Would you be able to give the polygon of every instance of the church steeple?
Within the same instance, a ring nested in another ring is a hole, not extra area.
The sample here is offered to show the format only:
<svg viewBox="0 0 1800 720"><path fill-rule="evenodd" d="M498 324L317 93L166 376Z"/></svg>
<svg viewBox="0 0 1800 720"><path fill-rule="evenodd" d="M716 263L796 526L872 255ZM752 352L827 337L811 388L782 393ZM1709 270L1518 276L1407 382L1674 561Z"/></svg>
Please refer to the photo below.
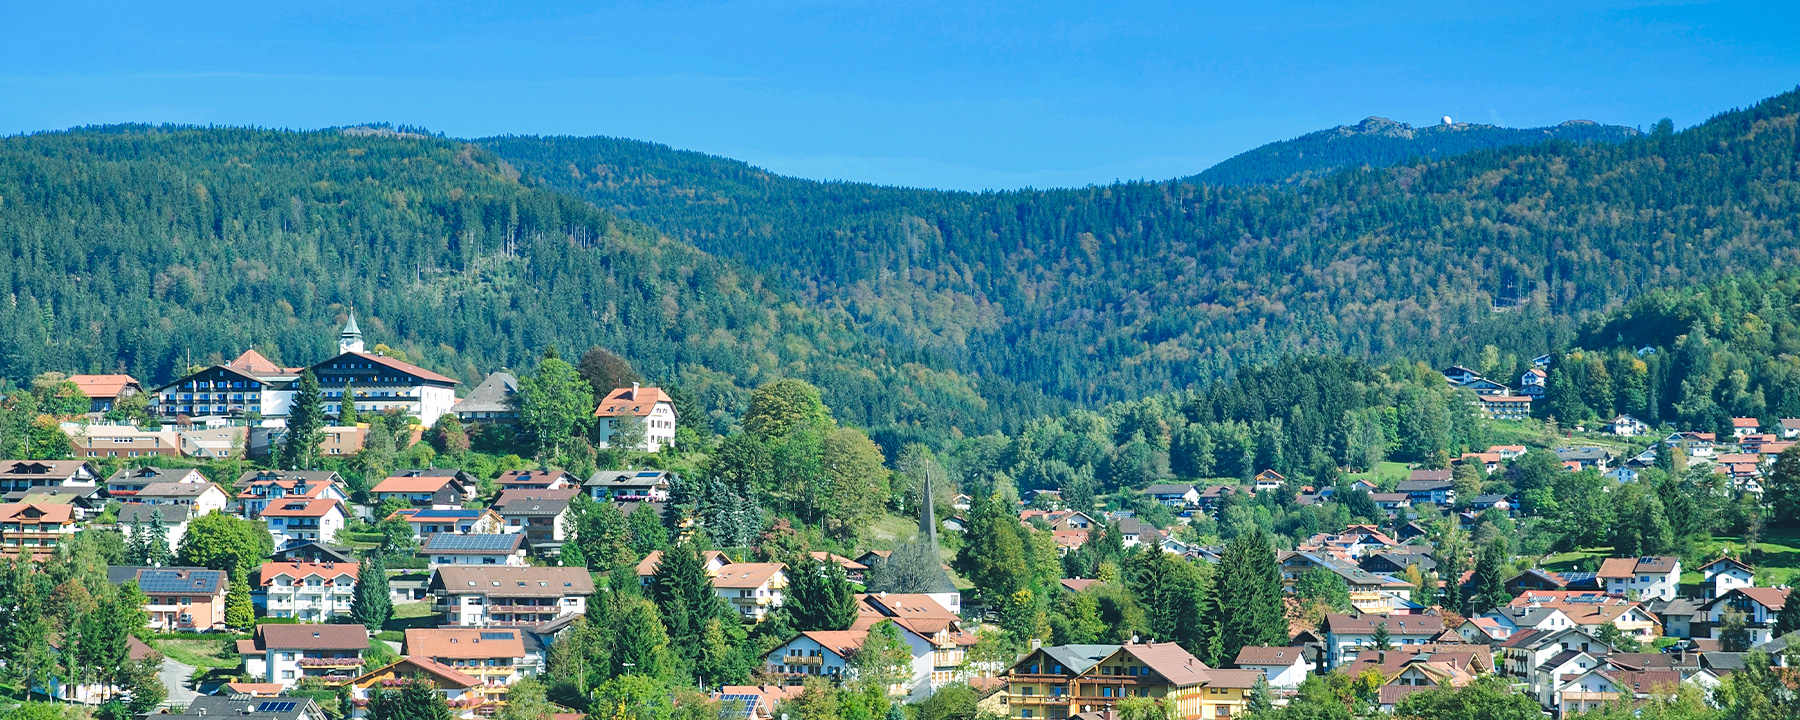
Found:
<svg viewBox="0 0 1800 720"><path fill-rule="evenodd" d="M352 310L346 325L340 333L339 344L339 353L364 352L364 344L362 334Z"/></svg>
<svg viewBox="0 0 1800 720"><path fill-rule="evenodd" d="M923 475L921 494L920 538L933 548L937 547L937 532L938 524L935 519L934 499L932 483L932 477L935 473L928 469Z"/></svg>

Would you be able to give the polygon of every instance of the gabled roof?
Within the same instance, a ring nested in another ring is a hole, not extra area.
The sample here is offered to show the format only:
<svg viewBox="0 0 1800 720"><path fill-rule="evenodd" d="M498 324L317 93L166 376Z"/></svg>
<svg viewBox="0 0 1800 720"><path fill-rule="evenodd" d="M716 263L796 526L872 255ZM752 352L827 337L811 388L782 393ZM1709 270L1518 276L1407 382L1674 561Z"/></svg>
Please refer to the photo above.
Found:
<svg viewBox="0 0 1800 720"><path fill-rule="evenodd" d="M75 385L87 398L117 398L127 387L141 387L140 383L130 375L122 374L111 374L97 375L78 374L69 376L67 380Z"/></svg>
<svg viewBox="0 0 1800 720"><path fill-rule="evenodd" d="M509 555L517 553L526 547L524 534L468 534L434 533L427 538L420 550L420 554L503 555Z"/></svg>
<svg viewBox="0 0 1800 720"><path fill-rule="evenodd" d="M1154 484L1144 488L1143 492L1152 495L1183 495L1195 489L1193 485L1183 484Z"/></svg>
<svg viewBox="0 0 1800 720"><path fill-rule="evenodd" d="M447 594L511 597L559 597L577 595L591 595L594 591L593 579L585 568L561 567L525 567L485 565L481 566L444 566L436 570L431 581L431 587L444 589Z"/></svg>
<svg viewBox="0 0 1800 720"><path fill-rule="evenodd" d="M329 364L346 357L351 356L380 365L391 370L412 375L424 381L450 385L461 384L457 380L390 357L363 352L347 352L331 358L313 366L316 372Z"/></svg>
<svg viewBox="0 0 1800 720"><path fill-rule="evenodd" d="M1372 634L1377 626L1385 623L1391 636L1405 636L1436 635L1444 631L1443 617L1436 615L1368 615L1328 614L1322 627L1332 633L1353 635Z"/></svg>
<svg viewBox="0 0 1800 720"><path fill-rule="evenodd" d="M751 589L760 587L771 580L776 574L785 570L785 565L781 563L735 563L722 567L712 581L714 588L728 588Z"/></svg>
<svg viewBox="0 0 1800 720"><path fill-rule="evenodd" d="M144 593L189 593L203 595L213 595L228 587L229 579L224 571L193 567L112 566L107 568L108 581L113 584L122 584L135 580Z"/></svg>
<svg viewBox="0 0 1800 720"><path fill-rule="evenodd" d="M1042 647L1043 652L1063 665L1070 674L1079 675L1116 653L1119 649L1119 645L1091 644L1068 644L1064 645Z"/></svg>
<svg viewBox="0 0 1800 720"><path fill-rule="evenodd" d="M1639 573L1652 574L1665 574L1673 571L1679 565L1679 558L1672 556L1646 556L1637 558L1608 558L1603 561L1598 574L1602 578L1629 578Z"/></svg>
<svg viewBox="0 0 1800 720"><path fill-rule="evenodd" d="M504 490L492 507L504 516L554 516L562 514L581 491L576 488L570 488L553 490L541 489L515 488Z"/></svg>
<svg viewBox="0 0 1800 720"><path fill-rule="evenodd" d="M261 512L260 517L322 517L330 513L335 508L340 514L345 511L336 499L303 499L284 499L273 501Z"/></svg>
<svg viewBox="0 0 1800 720"><path fill-rule="evenodd" d="M451 413L478 412L511 412L515 410L510 399L520 391L517 378L510 373L503 371L497 371L488 375L469 395L452 406Z"/></svg>
<svg viewBox="0 0 1800 720"><path fill-rule="evenodd" d="M284 625L265 624L256 626L256 646L262 650L364 650L370 646L368 631L360 625L332 625L328 624Z"/></svg>
<svg viewBox="0 0 1800 720"><path fill-rule="evenodd" d="M136 497L165 497L196 498L216 488L210 483L168 482L154 482L146 485L136 493Z"/></svg>
<svg viewBox="0 0 1800 720"><path fill-rule="evenodd" d="M1771 612L1777 612L1783 609L1790 590L1783 588L1757 587L1740 587L1735 588L1704 604L1701 608L1709 612L1714 606L1726 601L1735 595L1740 595L1766 608Z"/></svg>
<svg viewBox="0 0 1800 720"><path fill-rule="evenodd" d="M17 521L24 519L50 523L70 523L74 521L74 506L66 504L14 503L0 504L0 521Z"/></svg>
<svg viewBox="0 0 1800 720"><path fill-rule="evenodd" d="M635 387L618 388L611 391L598 405L593 413L594 417L614 417L626 415L649 416L658 403L669 403L673 407L673 399L658 387Z"/></svg>
<svg viewBox="0 0 1800 720"><path fill-rule="evenodd" d="M593 474L583 485L588 487L621 488L655 487L669 484L676 476L667 470L637 470L617 471L601 470Z"/></svg>
<svg viewBox="0 0 1800 720"><path fill-rule="evenodd" d="M187 521L193 506L182 504L166 504L152 505L144 503L130 502L120 504L115 515L120 525L129 525L140 522L148 524L158 515L166 525L176 525Z"/></svg>
<svg viewBox="0 0 1800 720"><path fill-rule="evenodd" d="M233 360L223 366L259 377L293 374L291 370L276 365L254 349L249 349Z"/></svg>
<svg viewBox="0 0 1800 720"><path fill-rule="evenodd" d="M480 680L466 674L455 668L424 657L405 657L400 660L354 679L352 683L360 687L372 684L375 679L390 673L397 677L416 676L421 673L433 677L436 681L436 686L440 688L450 687L464 689L472 688L481 684ZM283 687L276 683L277 688Z"/></svg>
<svg viewBox="0 0 1800 720"><path fill-rule="evenodd" d="M354 580L358 577L359 565L354 563L331 562L266 562L262 564L259 575L259 586L273 586L277 578L285 576L297 580L315 576L324 581L333 581L340 577L347 576Z"/></svg>
<svg viewBox="0 0 1800 720"><path fill-rule="evenodd" d="M1233 664L1240 666L1290 666L1305 660L1304 648L1296 647L1244 646Z"/></svg>
<svg viewBox="0 0 1800 720"><path fill-rule="evenodd" d="M87 467L87 463L79 460L10 460L0 460L0 479L24 479L53 478L64 480L72 479L85 468L90 475L94 474L92 468Z"/></svg>
<svg viewBox="0 0 1800 720"><path fill-rule="evenodd" d="M1705 575L1709 569L1714 574L1721 572L1733 567L1749 572L1754 573L1755 568L1736 558L1728 556L1722 556L1700 567L1700 571Z"/></svg>
<svg viewBox="0 0 1800 720"><path fill-rule="evenodd" d="M395 475L387 478L378 483L371 491L377 493L434 493L449 485L456 483L453 476L432 475Z"/></svg>
<svg viewBox="0 0 1800 720"><path fill-rule="evenodd" d="M1184 687L1207 683L1212 673L1209 667L1174 642L1160 643L1129 643L1122 646L1122 650L1136 658L1172 684Z"/></svg>

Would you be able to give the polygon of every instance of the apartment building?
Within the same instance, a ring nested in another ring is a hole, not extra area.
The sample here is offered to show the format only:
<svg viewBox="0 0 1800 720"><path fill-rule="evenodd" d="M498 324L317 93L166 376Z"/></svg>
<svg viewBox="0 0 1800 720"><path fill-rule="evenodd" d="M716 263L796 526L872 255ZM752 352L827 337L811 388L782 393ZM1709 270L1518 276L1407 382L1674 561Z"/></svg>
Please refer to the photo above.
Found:
<svg viewBox="0 0 1800 720"><path fill-rule="evenodd" d="M367 631L362 625L314 624L281 625L266 624L257 626L253 638L235 641L242 660L244 674L260 682L278 683L286 687L293 687L303 678L312 678L328 685L344 684L361 674L362 657L371 642Z"/></svg>
<svg viewBox="0 0 1800 720"><path fill-rule="evenodd" d="M149 600L145 608L149 617L147 627L166 632L219 630L225 628L225 605L230 583L227 572L196 567L113 566L107 569L108 579L115 586L134 581Z"/></svg>
<svg viewBox="0 0 1800 720"><path fill-rule="evenodd" d="M498 565L477 566L442 566L434 571L427 588L433 597L433 610L444 614L445 624L466 627L488 627L532 625L551 621L563 616L585 613L587 597L595 591L592 578L585 568L555 567L513 567Z"/></svg>
<svg viewBox="0 0 1800 720"><path fill-rule="evenodd" d="M358 580L359 567L356 563L322 562L267 562L262 565L254 584L258 591L252 596L263 616L278 618L293 618L306 622L330 623L349 616Z"/></svg>

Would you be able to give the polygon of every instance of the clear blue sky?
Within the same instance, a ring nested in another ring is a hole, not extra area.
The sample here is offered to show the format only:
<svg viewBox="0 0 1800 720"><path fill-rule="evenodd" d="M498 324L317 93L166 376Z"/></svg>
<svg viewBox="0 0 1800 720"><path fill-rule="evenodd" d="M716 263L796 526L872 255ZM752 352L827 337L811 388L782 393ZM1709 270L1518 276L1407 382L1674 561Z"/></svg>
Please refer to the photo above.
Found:
<svg viewBox="0 0 1800 720"><path fill-rule="evenodd" d="M1460 120L1535 127L1574 118L1645 127L1667 115L1683 127L1800 84L1800 2L1779 2L1262 2L792 2L532 3L510 2L91 2L54 0L0 6L0 134L129 121L310 128L378 121L413 124L461 137L508 133L624 136L729 156L792 175L947 188L1044 187L1187 175L1253 146L1377 114L1420 125L1448 114Z"/></svg>

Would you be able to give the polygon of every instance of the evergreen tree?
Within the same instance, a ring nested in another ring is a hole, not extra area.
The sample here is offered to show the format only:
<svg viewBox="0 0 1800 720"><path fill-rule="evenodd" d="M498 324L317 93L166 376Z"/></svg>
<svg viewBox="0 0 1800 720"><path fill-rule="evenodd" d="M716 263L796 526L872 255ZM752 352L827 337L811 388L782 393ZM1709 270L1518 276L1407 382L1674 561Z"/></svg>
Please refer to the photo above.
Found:
<svg viewBox="0 0 1800 720"><path fill-rule="evenodd" d="M377 552L371 555L360 567L350 610L350 617L352 621L362 625L372 632L379 631L391 619L393 612L390 590L385 563Z"/></svg>
<svg viewBox="0 0 1800 720"><path fill-rule="evenodd" d="M1717 629L1717 634L1721 649L1725 652L1745 652L1750 649L1751 641L1751 635L1748 628L1746 614L1733 610L1728 610L1723 614L1721 622Z"/></svg>
<svg viewBox="0 0 1800 720"><path fill-rule="evenodd" d="M996 495L977 502L971 511L956 560L956 569L975 586L977 596L990 606L997 606L1028 585L1023 530L1016 516L1011 513Z"/></svg>
<svg viewBox="0 0 1800 720"><path fill-rule="evenodd" d="M1464 614L1470 616L1478 615L1505 604L1511 600L1504 587L1506 559L1506 545L1503 539L1496 538L1483 549L1477 561Z"/></svg>
<svg viewBox="0 0 1800 720"><path fill-rule="evenodd" d="M1780 638L1800 630L1800 596L1796 596L1792 601L1785 603L1772 628L1772 638Z"/></svg>
<svg viewBox="0 0 1800 720"><path fill-rule="evenodd" d="M1770 517L1776 519L1776 523L1789 526L1800 525L1800 444L1781 451L1763 482L1764 494L1763 500L1772 510Z"/></svg>
<svg viewBox="0 0 1800 720"><path fill-rule="evenodd" d="M161 566L170 564L173 557L168 537L168 530L163 517L161 509L152 509L151 517L147 529L141 530L143 542L140 556L143 564ZM134 540L138 539L134 534Z"/></svg>
<svg viewBox="0 0 1800 720"><path fill-rule="evenodd" d="M848 629L856 620L858 605L842 568L835 563L813 561L810 558L790 563L789 583L784 606L793 617L796 631L826 630L835 631Z"/></svg>
<svg viewBox="0 0 1800 720"><path fill-rule="evenodd" d="M1257 677L1248 698L1246 710L1253 718L1257 715L1274 709L1272 690L1267 680L1267 676L1264 674Z"/></svg>
<svg viewBox="0 0 1800 720"><path fill-rule="evenodd" d="M725 600L717 596L705 568L705 561L697 543L685 542L663 552L655 573L652 595L662 619L668 628L669 643L682 658L692 662L701 648L704 633L708 622L715 619L737 621L736 613Z"/></svg>
<svg viewBox="0 0 1800 720"><path fill-rule="evenodd" d="M1392 649L1391 636L1387 623L1384 621L1379 621L1376 625L1372 633L1370 647L1376 650L1384 651Z"/></svg>
<svg viewBox="0 0 1800 720"><path fill-rule="evenodd" d="M438 691L434 682L422 679L408 679L371 689L367 711L371 720L452 720L453 716L442 693Z"/></svg>
<svg viewBox="0 0 1800 720"><path fill-rule="evenodd" d="M322 394L317 376L309 369L302 373L292 403L287 425L287 433L280 452L280 466L284 469L294 470L315 468L318 464L319 446L324 439L325 416L322 401Z"/></svg>
<svg viewBox="0 0 1800 720"><path fill-rule="evenodd" d="M341 391L337 424L341 426L356 426L360 419L356 406L356 397L354 389L350 381L347 379Z"/></svg>
<svg viewBox="0 0 1800 720"><path fill-rule="evenodd" d="M1247 645L1279 645L1287 642L1287 623L1282 599L1283 585L1273 547L1265 530L1258 524L1228 545L1221 559L1216 594L1219 604L1219 629L1222 658L1235 658L1241 648Z"/></svg>
<svg viewBox="0 0 1800 720"><path fill-rule="evenodd" d="M610 623L603 632L610 632L612 641L608 655L612 663L611 673L616 676L630 674L662 678L669 671L669 647L671 639L655 605L641 598L627 596L616 599L619 607L613 611Z"/></svg>

